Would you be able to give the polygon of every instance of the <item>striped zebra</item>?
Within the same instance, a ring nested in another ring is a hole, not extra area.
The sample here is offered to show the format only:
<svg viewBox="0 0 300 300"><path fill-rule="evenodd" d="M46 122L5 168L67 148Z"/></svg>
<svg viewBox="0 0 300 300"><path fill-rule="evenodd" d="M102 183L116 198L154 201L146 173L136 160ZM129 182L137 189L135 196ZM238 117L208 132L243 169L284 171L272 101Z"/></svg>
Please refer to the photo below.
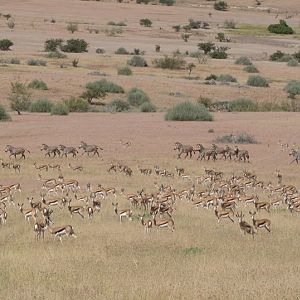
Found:
<svg viewBox="0 0 300 300"><path fill-rule="evenodd" d="M300 158L300 154L299 150L291 149L291 152L288 154L293 157L293 160L289 163L292 164L295 160L298 165Z"/></svg>
<svg viewBox="0 0 300 300"><path fill-rule="evenodd" d="M29 154L30 152L30 151L22 147L15 147L10 145L6 145L5 151L6 153L8 152L10 153L9 158L11 158L11 156L14 156L16 160L17 155L21 155L21 158L26 158L25 155L26 150Z"/></svg>
<svg viewBox="0 0 300 300"><path fill-rule="evenodd" d="M192 156L192 154L194 151L193 147L189 145L183 145L182 143L178 142L176 142L175 145L174 150L178 150L179 154L178 152L178 158L180 158L182 154L186 154L185 157L185 158L189 155L190 159Z"/></svg>

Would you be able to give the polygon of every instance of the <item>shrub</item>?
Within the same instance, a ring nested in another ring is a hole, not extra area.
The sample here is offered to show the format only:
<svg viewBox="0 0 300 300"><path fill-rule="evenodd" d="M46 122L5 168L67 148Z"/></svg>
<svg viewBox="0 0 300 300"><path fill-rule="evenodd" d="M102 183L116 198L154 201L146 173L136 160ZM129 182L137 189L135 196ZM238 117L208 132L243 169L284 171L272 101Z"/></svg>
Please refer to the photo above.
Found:
<svg viewBox="0 0 300 300"><path fill-rule="evenodd" d="M209 53L210 57L216 59L226 59L228 56L229 55L225 52L229 49L226 47L218 47L213 50L213 51Z"/></svg>
<svg viewBox="0 0 300 300"><path fill-rule="evenodd" d="M292 80L288 82L284 89L284 91L286 91L289 95L290 98L295 98L295 96L300 94L300 81L294 80Z"/></svg>
<svg viewBox="0 0 300 300"><path fill-rule="evenodd" d="M57 52L58 48L60 48L62 46L63 40L61 39L49 39L45 41L44 46L44 50L47 52Z"/></svg>
<svg viewBox="0 0 300 300"><path fill-rule="evenodd" d="M295 53L292 55L294 59L295 58L300 64L300 49L299 51Z"/></svg>
<svg viewBox="0 0 300 300"><path fill-rule="evenodd" d="M0 40L0 50L5 51L11 50L10 49L10 47L14 45L13 42L7 39L4 39Z"/></svg>
<svg viewBox="0 0 300 300"><path fill-rule="evenodd" d="M150 98L149 97L143 90L137 88L133 88L128 91L127 100L129 104L133 106L138 107L144 103L146 102L150 102Z"/></svg>
<svg viewBox="0 0 300 300"><path fill-rule="evenodd" d="M125 66L126 67L119 68L118 71L118 75L122 75L131 76L133 74L131 69L129 67Z"/></svg>
<svg viewBox="0 0 300 300"><path fill-rule="evenodd" d="M231 75L229 74L222 74L217 77L217 81L222 82L237 82L237 79Z"/></svg>
<svg viewBox="0 0 300 300"><path fill-rule="evenodd" d="M123 47L121 47L119 48L115 51L115 54L124 55L126 55L130 53Z"/></svg>
<svg viewBox="0 0 300 300"><path fill-rule="evenodd" d="M216 140L217 143L222 143L241 144L256 144L258 143L254 137L254 136L251 135L247 133L241 133L237 135L232 134L228 135L225 135L221 137L218 137Z"/></svg>
<svg viewBox="0 0 300 300"><path fill-rule="evenodd" d="M137 5L138 4L143 4L141 3L147 4L152 1L150 0L136 0Z"/></svg>
<svg viewBox="0 0 300 300"><path fill-rule="evenodd" d="M58 51L53 51L48 53L44 56L47 58L54 59L62 59L67 58L67 55L64 54Z"/></svg>
<svg viewBox="0 0 300 300"><path fill-rule="evenodd" d="M165 55L164 58L155 59L154 62L155 66L159 68L165 69L169 69L173 70L178 69L182 69L185 65L186 63L182 56L173 54L172 56Z"/></svg>
<svg viewBox="0 0 300 300"><path fill-rule="evenodd" d="M123 32L122 28L112 28L110 29L105 29L105 34L108 36L116 36L117 34L121 34Z"/></svg>
<svg viewBox="0 0 300 300"><path fill-rule="evenodd" d="M6 59L2 59L1 58L0 63L9 64L20 64L20 59L16 58L12 58L5 60Z"/></svg>
<svg viewBox="0 0 300 300"><path fill-rule="evenodd" d="M44 81L35 79L36 80L31 81L28 85L28 88L42 90L48 90L48 88L45 82Z"/></svg>
<svg viewBox="0 0 300 300"><path fill-rule="evenodd" d="M85 100L81 98L75 97L71 96L73 97L71 97L67 99L63 100L64 103L67 107L70 113L71 112L87 112L89 109L89 103Z"/></svg>
<svg viewBox="0 0 300 300"><path fill-rule="evenodd" d="M102 48L97 48L96 51L97 54L104 54L105 52L106 51Z"/></svg>
<svg viewBox="0 0 300 300"><path fill-rule="evenodd" d="M159 0L159 3L163 5L172 6L175 4L176 0Z"/></svg>
<svg viewBox="0 0 300 300"><path fill-rule="evenodd" d="M208 54L212 51L216 49L216 47L214 43L208 42L204 42L206 43L199 43L198 46L199 50L205 51L204 52L204 54Z"/></svg>
<svg viewBox="0 0 300 300"><path fill-rule="evenodd" d="M50 113L54 104L53 102L46 98L41 98L43 99L39 99L31 103L29 110L32 112L45 113Z"/></svg>
<svg viewBox="0 0 300 300"><path fill-rule="evenodd" d="M249 73L259 73L258 69L253 65L249 65L247 66L243 69L243 70Z"/></svg>
<svg viewBox="0 0 300 300"><path fill-rule="evenodd" d="M247 85L251 86L260 87L268 87L269 85L268 81L266 79L259 75L252 75L251 77L250 75L247 81Z"/></svg>
<svg viewBox="0 0 300 300"><path fill-rule="evenodd" d="M31 104L31 95L27 88L27 87L24 83L17 81L11 83L11 88L10 92L9 97L10 104L12 109L17 111L19 115L21 111L27 111Z"/></svg>
<svg viewBox="0 0 300 300"><path fill-rule="evenodd" d="M5 108L1 105L0 106L0 122L3 121L10 121L11 119L11 118L7 112L6 112Z"/></svg>
<svg viewBox="0 0 300 300"><path fill-rule="evenodd" d="M232 20L225 20L223 24L224 28L229 29L235 29L237 24L236 21Z"/></svg>
<svg viewBox="0 0 300 300"><path fill-rule="evenodd" d="M234 112L253 112L258 110L258 105L250 99L244 98L240 98L229 102L229 111Z"/></svg>
<svg viewBox="0 0 300 300"><path fill-rule="evenodd" d="M10 30L14 29L15 25L15 22L13 18L9 18L7 21L7 23L6 23L9 29L12 29Z"/></svg>
<svg viewBox="0 0 300 300"><path fill-rule="evenodd" d="M71 40L67 40L65 45L61 46L61 50L64 52L74 53L78 53L87 52L88 43L85 40L81 39L69 39Z"/></svg>
<svg viewBox="0 0 300 300"><path fill-rule="evenodd" d="M273 24L269 25L267 29L268 29L269 32L277 34L293 34L294 32L292 28L288 26L286 22L284 20L280 20L279 23L280 24Z"/></svg>
<svg viewBox="0 0 300 300"><path fill-rule="evenodd" d="M51 111L51 115L68 115L69 113L68 107L67 107L65 103L61 102L57 102L59 103L55 103L52 107Z"/></svg>
<svg viewBox="0 0 300 300"><path fill-rule="evenodd" d="M147 19L140 19L139 23L140 23L141 26L150 27L152 26L152 21L151 20L146 18Z"/></svg>
<svg viewBox="0 0 300 300"><path fill-rule="evenodd" d="M136 55L134 55L131 59L127 61L127 64L135 67L147 67L148 65L146 61L143 57Z"/></svg>
<svg viewBox="0 0 300 300"><path fill-rule="evenodd" d="M209 81L210 80L217 80L218 76L215 75L215 74L211 74L204 79Z"/></svg>
<svg viewBox="0 0 300 300"><path fill-rule="evenodd" d="M129 103L123 100L117 99L109 103L109 107L110 107L112 111L117 112L127 111L131 108L130 107Z"/></svg>
<svg viewBox="0 0 300 300"><path fill-rule="evenodd" d="M46 66L47 64L47 62L42 60L34 59L29 59L27 62L28 65L33 66Z"/></svg>
<svg viewBox="0 0 300 300"><path fill-rule="evenodd" d="M141 112L156 112L156 106L149 102L145 102L141 104L140 109Z"/></svg>
<svg viewBox="0 0 300 300"><path fill-rule="evenodd" d="M217 33L216 39L221 42L225 42L226 40L225 34L222 32L218 32L220 33Z"/></svg>
<svg viewBox="0 0 300 300"><path fill-rule="evenodd" d="M283 52L279 50L276 51L276 52L271 55L269 59L272 61L284 62L288 62L288 61L293 58L292 57L291 55Z"/></svg>
<svg viewBox="0 0 300 300"><path fill-rule="evenodd" d="M74 23L69 23L67 26L67 30L73 34L74 32L78 31L78 24Z"/></svg>
<svg viewBox="0 0 300 300"><path fill-rule="evenodd" d="M190 102L185 102L178 104L173 107L167 111L165 115L165 119L167 120L180 121L212 121L213 119L212 115L208 112L205 106L201 104L194 104Z"/></svg>
<svg viewBox="0 0 300 300"><path fill-rule="evenodd" d="M214 3L214 9L221 11L226 11L228 7L228 6L227 2L223 1L218 1Z"/></svg>
<svg viewBox="0 0 300 300"><path fill-rule="evenodd" d="M252 65L252 63L250 59L248 57L242 56L243 57L238 57L240 58L236 59L235 64L239 65L243 65L247 66Z"/></svg>
<svg viewBox="0 0 300 300"><path fill-rule="evenodd" d="M209 108L212 104L213 103L211 99L209 98L204 97L200 97L197 101L197 103L204 105L206 108Z"/></svg>
<svg viewBox="0 0 300 300"><path fill-rule="evenodd" d="M297 60L293 58L294 59L290 59L287 63L288 66L293 67L298 67L299 65L298 61Z"/></svg>

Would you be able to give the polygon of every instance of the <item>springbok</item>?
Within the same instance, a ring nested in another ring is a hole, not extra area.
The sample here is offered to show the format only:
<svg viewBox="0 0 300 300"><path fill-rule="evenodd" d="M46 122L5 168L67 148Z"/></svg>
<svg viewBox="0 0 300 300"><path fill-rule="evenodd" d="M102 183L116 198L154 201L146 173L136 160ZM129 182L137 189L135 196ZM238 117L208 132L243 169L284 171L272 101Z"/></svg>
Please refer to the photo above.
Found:
<svg viewBox="0 0 300 300"><path fill-rule="evenodd" d="M70 225L64 225L66 226L54 227L47 226L48 230L50 233L50 234L54 235L54 238L57 237L60 239L61 245L62 243L62 236L72 236L74 238L78 237L76 236L72 226Z"/></svg>
<svg viewBox="0 0 300 300"><path fill-rule="evenodd" d="M133 213L131 209L125 209L119 210L118 207L118 203L112 203L112 204L114 208L114 212L115 210L116 215L118 215L120 222L120 223L122 222L122 218L125 217L129 219L131 222L132 220L132 215Z"/></svg>
<svg viewBox="0 0 300 300"><path fill-rule="evenodd" d="M270 228L271 222L269 219L255 219L255 216L256 212L253 212L249 211L250 216L251 215L253 223L253 225L257 231L258 228L264 228L269 232L270 232Z"/></svg>
<svg viewBox="0 0 300 300"><path fill-rule="evenodd" d="M150 219L146 221L144 220L145 214L141 215L143 216L139 215L141 222L141 223L144 228L146 233L149 233L151 229L153 224L152 221L151 219L150 221Z"/></svg>
<svg viewBox="0 0 300 300"><path fill-rule="evenodd" d="M247 233L252 235L252 236L254 240L254 234L256 233L253 227L245 221L243 221L244 214L241 212L240 214L236 214L236 216L238 220L239 225L241 233L244 233L244 235Z"/></svg>

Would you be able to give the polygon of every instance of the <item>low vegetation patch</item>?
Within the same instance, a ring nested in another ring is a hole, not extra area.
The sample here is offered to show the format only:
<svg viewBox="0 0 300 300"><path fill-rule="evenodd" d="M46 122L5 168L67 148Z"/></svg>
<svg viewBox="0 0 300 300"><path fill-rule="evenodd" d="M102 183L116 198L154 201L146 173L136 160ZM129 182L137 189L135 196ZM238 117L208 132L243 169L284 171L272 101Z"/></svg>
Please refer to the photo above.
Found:
<svg viewBox="0 0 300 300"><path fill-rule="evenodd" d="M78 24L76 23L72 23L72 22L67 25L67 30L72 33L76 32L77 30L78 32Z"/></svg>
<svg viewBox="0 0 300 300"><path fill-rule="evenodd" d="M14 45L12 41L8 39L4 39L0 40L0 50L2 51L6 51L10 50L10 47Z"/></svg>
<svg viewBox="0 0 300 300"><path fill-rule="evenodd" d="M150 27L152 26L152 21L150 19L146 18L144 19L140 19L139 23L140 23L141 26Z"/></svg>
<svg viewBox="0 0 300 300"><path fill-rule="evenodd" d="M47 62L43 60L35 59L29 59L27 62L28 65L33 66L46 66L47 64Z"/></svg>
<svg viewBox="0 0 300 300"><path fill-rule="evenodd" d="M195 247L191 247L183 249L183 253L186 255L190 255L203 254L204 250L203 248Z"/></svg>
<svg viewBox="0 0 300 300"><path fill-rule="evenodd" d="M43 81L41 80L35 79L33 80L28 84L28 88L40 90L48 90L47 84Z"/></svg>
<svg viewBox="0 0 300 300"><path fill-rule="evenodd" d="M131 69L127 66L119 68L118 69L118 75L120 75L131 76L133 73Z"/></svg>
<svg viewBox="0 0 300 300"><path fill-rule="evenodd" d="M150 98L147 94L147 93L140 89L136 88L133 88L128 91L127 98L128 103L132 106L138 107L142 105L144 103L149 103L151 102Z"/></svg>
<svg viewBox="0 0 300 300"><path fill-rule="evenodd" d="M222 82L237 82L237 79L231 75L229 74L222 74L217 77L217 81Z"/></svg>
<svg viewBox="0 0 300 300"><path fill-rule="evenodd" d="M67 58L67 55L58 51L53 51L48 53L44 56L47 58L54 59L63 59Z"/></svg>
<svg viewBox="0 0 300 300"><path fill-rule="evenodd" d="M228 9L228 5L227 2L223 1L216 1L214 4L214 9L217 10L222 11L226 11Z"/></svg>
<svg viewBox="0 0 300 300"><path fill-rule="evenodd" d="M288 82L284 89L289 95L289 98L295 98L296 95L300 95L300 81L294 80L292 80Z"/></svg>
<svg viewBox="0 0 300 300"><path fill-rule="evenodd" d="M63 100L63 102L67 107L70 113L71 112L88 112L89 110L89 104L85 99L77 97L73 97L73 96L67 99Z"/></svg>
<svg viewBox="0 0 300 300"><path fill-rule="evenodd" d="M130 53L123 47L118 48L115 52L115 54L122 55L127 55Z"/></svg>
<svg viewBox="0 0 300 300"><path fill-rule="evenodd" d="M244 132L243 133L236 134L238 135L232 134L226 135L219 137L216 138L215 142L219 143L236 144L256 144L258 143L254 136Z"/></svg>
<svg viewBox="0 0 300 300"><path fill-rule="evenodd" d="M272 33L279 34L293 34L294 32L294 30L289 26L288 25L285 20L280 20L278 24L272 24L268 26L268 31Z"/></svg>
<svg viewBox="0 0 300 300"><path fill-rule="evenodd" d="M259 70L253 65L248 65L246 66L245 66L243 70L249 73L259 73Z"/></svg>
<svg viewBox="0 0 300 300"><path fill-rule="evenodd" d="M291 58L292 60L292 56L289 54L283 52L279 50L277 50L277 51L270 55L269 60L273 61L282 62L288 62Z"/></svg>
<svg viewBox="0 0 300 300"><path fill-rule="evenodd" d="M240 98L229 102L229 111L236 112L253 112L258 111L258 104L250 99L244 98Z"/></svg>
<svg viewBox="0 0 300 300"><path fill-rule="evenodd" d="M67 115L69 114L69 110L66 104L62 102L58 102L54 104L51 110L51 115Z"/></svg>
<svg viewBox="0 0 300 300"><path fill-rule="evenodd" d="M205 106L201 104L196 104L189 102L184 102L179 104L178 104L173 107L167 111L165 115L165 119L169 121L211 121L213 120L213 116L209 113Z"/></svg>
<svg viewBox="0 0 300 300"><path fill-rule="evenodd" d="M298 61L294 58L290 59L287 63L287 66L292 67L298 67L299 65Z"/></svg>
<svg viewBox="0 0 300 300"><path fill-rule="evenodd" d="M176 70L184 68L186 62L182 56L180 55L174 54L171 56L166 55L162 58L159 58L154 60L153 62L156 67L159 68L165 69Z"/></svg>
<svg viewBox="0 0 300 300"><path fill-rule="evenodd" d="M29 109L31 111L29 112L46 113L50 113L54 104L53 102L46 98L42 98L32 102Z"/></svg>
<svg viewBox="0 0 300 300"><path fill-rule="evenodd" d="M0 122L5 121L10 121L11 119L11 117L10 116L2 105L0 105Z"/></svg>
<svg viewBox="0 0 300 300"><path fill-rule="evenodd" d="M69 39L71 40L67 40L65 44L61 46L61 50L64 52L75 53L80 53L87 52L88 43L85 40L81 39Z"/></svg>
<svg viewBox="0 0 300 300"><path fill-rule="evenodd" d="M134 55L131 59L127 61L127 64L134 67L146 67L148 66L147 62L143 57L138 55Z"/></svg>
<svg viewBox="0 0 300 300"><path fill-rule="evenodd" d="M141 112L156 112L156 106L153 104L149 102L145 102L141 104L140 109Z"/></svg>
<svg viewBox="0 0 300 300"><path fill-rule="evenodd" d="M259 75L252 75L251 77L250 75L247 81L247 85L257 87L269 87L269 84L267 80L261 76Z"/></svg>
<svg viewBox="0 0 300 300"><path fill-rule="evenodd" d="M15 81L17 82L11 82L11 86L9 95L8 100L9 98L11 108L16 111L21 115L21 111L27 111L29 108L31 104L31 94L28 90L26 84L19 81Z"/></svg>
<svg viewBox="0 0 300 300"><path fill-rule="evenodd" d="M109 103L109 107L111 111L116 112L121 112L130 110L130 104L126 101L120 99L116 99Z"/></svg>
<svg viewBox="0 0 300 300"><path fill-rule="evenodd" d="M0 63L5 64L19 64L21 63L19 58L9 58L7 59L0 59Z"/></svg>
<svg viewBox="0 0 300 300"><path fill-rule="evenodd" d="M238 57L240 58L236 59L235 64L239 65L243 65L247 66L252 65L252 64L251 60L247 57L245 56L241 56L243 57Z"/></svg>
<svg viewBox="0 0 300 300"><path fill-rule="evenodd" d="M44 46L44 50L47 52L58 52L58 49L60 49L62 45L63 41L62 39L49 39L45 41Z"/></svg>

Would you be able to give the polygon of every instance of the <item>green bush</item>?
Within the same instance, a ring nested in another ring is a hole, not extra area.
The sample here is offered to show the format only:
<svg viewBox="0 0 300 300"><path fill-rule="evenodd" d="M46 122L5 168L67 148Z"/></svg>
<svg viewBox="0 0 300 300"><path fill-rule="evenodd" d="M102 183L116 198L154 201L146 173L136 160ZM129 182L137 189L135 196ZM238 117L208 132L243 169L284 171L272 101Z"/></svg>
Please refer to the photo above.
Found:
<svg viewBox="0 0 300 300"><path fill-rule="evenodd" d="M210 80L217 80L218 76L215 75L215 74L211 74L204 79L209 81Z"/></svg>
<svg viewBox="0 0 300 300"><path fill-rule="evenodd" d="M295 58L300 64L300 49L299 51L293 54L292 57Z"/></svg>
<svg viewBox="0 0 300 300"><path fill-rule="evenodd" d="M247 66L252 65L252 63L250 59L248 57L242 56L243 57L238 57L240 58L236 59L235 64L239 65L243 65Z"/></svg>
<svg viewBox="0 0 300 300"><path fill-rule="evenodd" d="M300 94L300 81L294 80L292 80L288 82L284 89L284 91L286 91L289 95L290 98L295 98L295 96Z"/></svg>
<svg viewBox="0 0 300 300"><path fill-rule="evenodd" d="M156 106L149 102L145 102L141 104L140 109L141 112L156 112Z"/></svg>
<svg viewBox="0 0 300 300"><path fill-rule="evenodd" d="M64 54L58 51L53 51L48 53L44 56L47 58L54 59L62 59L67 58L67 55Z"/></svg>
<svg viewBox="0 0 300 300"><path fill-rule="evenodd" d="M175 4L176 0L159 0L159 3L163 5L169 6L173 6Z"/></svg>
<svg viewBox="0 0 300 300"><path fill-rule="evenodd" d="M28 90L26 84L18 81L11 83L11 87L9 97L8 96L10 103L12 109L17 111L20 115L20 111L27 111L29 108L31 104L31 94Z"/></svg>
<svg viewBox="0 0 300 300"><path fill-rule="evenodd" d="M109 106L111 110L115 112L119 112L128 111L130 108L130 104L127 102L123 100L117 99L109 103Z"/></svg>
<svg viewBox="0 0 300 300"><path fill-rule="evenodd" d="M48 90L48 88L45 82L44 81L35 79L36 80L32 80L28 85L28 88L42 90Z"/></svg>
<svg viewBox="0 0 300 300"><path fill-rule="evenodd" d="M30 108L29 107L30 112L46 113L50 113L54 104L53 102L46 98L41 98L43 99L39 99L31 103Z"/></svg>
<svg viewBox="0 0 300 300"><path fill-rule="evenodd" d="M229 49L226 47L216 47L213 51L209 53L210 57L216 59L226 59L228 56L229 55L225 52Z"/></svg>
<svg viewBox="0 0 300 300"><path fill-rule="evenodd" d="M87 52L88 43L84 40L82 39L71 39L66 41L66 44L61 46L61 50L64 52L74 53L78 53Z"/></svg>
<svg viewBox="0 0 300 300"><path fill-rule="evenodd" d="M166 69L170 69L172 70L185 68L184 67L186 63L186 62L183 58L183 57L179 55L174 54L171 56L166 55L162 58L156 59L154 61L154 65L159 68Z"/></svg>
<svg viewBox="0 0 300 300"><path fill-rule="evenodd" d="M146 18L147 19L140 19L139 23L140 23L141 26L150 27L152 26L152 21L151 20Z"/></svg>
<svg viewBox="0 0 300 300"><path fill-rule="evenodd" d="M10 47L14 45L13 42L7 39L4 39L0 40L0 50L5 51L11 50L10 49Z"/></svg>
<svg viewBox="0 0 300 300"><path fill-rule="evenodd" d="M130 53L123 47L118 48L115 52L115 54L122 55L127 55Z"/></svg>
<svg viewBox="0 0 300 300"><path fill-rule="evenodd" d="M7 112L6 112L5 108L1 105L0 106L0 122L3 121L10 121L11 119L11 118Z"/></svg>
<svg viewBox="0 0 300 300"><path fill-rule="evenodd" d="M284 20L280 20L279 23L280 24L272 24L268 26L268 31L272 33L279 34L293 34L294 32L292 28L288 26L286 22Z"/></svg>
<svg viewBox="0 0 300 300"><path fill-rule="evenodd" d="M269 59L272 61L283 62L288 62L291 58L292 60L292 56L289 54L283 52L279 50L277 50L277 51L270 55Z"/></svg>
<svg viewBox="0 0 300 300"><path fill-rule="evenodd" d="M118 75L122 75L131 76L133 74L131 69L129 67L125 66L126 67L119 68L118 71Z"/></svg>
<svg viewBox="0 0 300 300"><path fill-rule="evenodd" d="M237 24L236 21L232 20L225 20L223 24L223 27L227 29L235 29Z"/></svg>
<svg viewBox="0 0 300 300"><path fill-rule="evenodd" d="M63 41L62 39L49 39L45 41L44 46L44 50L47 52L57 52L59 47L60 48L61 48Z"/></svg>
<svg viewBox="0 0 300 300"><path fill-rule="evenodd" d="M180 121L211 121L213 120L213 116L209 113L204 105L198 104L194 104L190 102L184 102L174 106L174 107L168 110L165 116L166 121L167 120Z"/></svg>
<svg viewBox="0 0 300 300"><path fill-rule="evenodd" d="M20 59L19 59L15 57L16 58L11 58L9 61L10 64L20 64Z"/></svg>
<svg viewBox="0 0 300 300"><path fill-rule="evenodd" d="M226 11L228 7L228 6L227 2L223 1L218 1L214 3L214 9L221 11Z"/></svg>
<svg viewBox="0 0 300 300"><path fill-rule="evenodd" d="M128 91L127 98L128 103L133 106L138 107L142 104L146 102L151 102L149 96L142 90L137 88L133 88Z"/></svg>
<svg viewBox="0 0 300 300"><path fill-rule="evenodd" d="M258 105L250 99L244 98L240 98L229 102L229 111L234 112L253 112L258 111Z"/></svg>
<svg viewBox="0 0 300 300"><path fill-rule="evenodd" d="M89 109L89 103L85 100L81 98L75 97L71 96L73 97L71 97L67 99L63 100L63 102L67 107L70 113L71 112L87 112Z"/></svg>
<svg viewBox="0 0 300 300"><path fill-rule="evenodd" d="M222 74L217 77L217 81L222 82L237 82L237 79L231 75L229 74Z"/></svg>
<svg viewBox="0 0 300 300"><path fill-rule="evenodd" d="M299 65L298 61L295 59L294 58L290 59L287 63L287 66L294 67L298 67Z"/></svg>
<svg viewBox="0 0 300 300"><path fill-rule="evenodd" d="M147 67L148 65L146 60L142 57L138 55L134 55L131 59L127 61L127 64L135 67Z"/></svg>
<svg viewBox="0 0 300 300"><path fill-rule="evenodd" d="M54 104L51 110L51 115L68 115L69 113L68 107L67 107L65 103L61 102L59 102Z"/></svg>
<svg viewBox="0 0 300 300"><path fill-rule="evenodd" d="M267 80L261 76L259 75L252 75L251 77L250 75L247 81L247 85L251 86L260 87L269 87L269 84Z"/></svg>
<svg viewBox="0 0 300 300"><path fill-rule="evenodd" d="M241 133L237 135L229 134L231 135L225 135L221 137L217 137L216 140L217 143L221 143L236 144L256 144L258 143L255 138L255 137L247 133Z"/></svg>
<svg viewBox="0 0 300 300"><path fill-rule="evenodd" d="M102 48L97 48L96 51L97 54L104 54L105 52L106 51Z"/></svg>
<svg viewBox="0 0 300 300"><path fill-rule="evenodd" d="M77 30L78 32L78 24L74 23L72 23L72 22L67 25L67 30L72 33L76 32Z"/></svg>
<svg viewBox="0 0 300 300"><path fill-rule="evenodd" d="M245 68L243 70L249 73L259 73L258 69L253 65L247 65L249 66L245 66Z"/></svg>
<svg viewBox="0 0 300 300"><path fill-rule="evenodd" d="M27 62L28 65L33 66L46 66L47 64L47 62L42 60L36 59L29 59Z"/></svg>
<svg viewBox="0 0 300 300"><path fill-rule="evenodd" d="M199 43L198 46L199 50L205 51L204 52L204 54L208 54L212 51L216 49L216 45L214 43L208 42L204 42L206 43Z"/></svg>

